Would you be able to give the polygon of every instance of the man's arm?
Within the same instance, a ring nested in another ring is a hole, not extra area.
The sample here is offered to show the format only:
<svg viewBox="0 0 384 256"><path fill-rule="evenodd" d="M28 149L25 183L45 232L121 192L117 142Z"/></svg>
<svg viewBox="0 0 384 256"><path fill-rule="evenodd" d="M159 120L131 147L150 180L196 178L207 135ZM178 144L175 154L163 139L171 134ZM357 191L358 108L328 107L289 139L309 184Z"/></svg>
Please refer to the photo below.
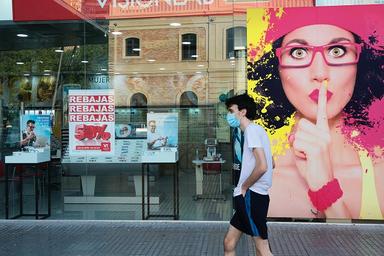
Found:
<svg viewBox="0 0 384 256"><path fill-rule="evenodd" d="M263 148L253 148L252 152L255 157L256 161L256 165L251 174L245 181L242 185L242 194L244 195L247 190L267 171L268 167L265 155Z"/></svg>
<svg viewBox="0 0 384 256"><path fill-rule="evenodd" d="M147 143L148 145L148 147L152 148L154 144L158 139L156 139L152 141Z"/></svg>
<svg viewBox="0 0 384 256"><path fill-rule="evenodd" d="M23 133L23 138L20 142L21 146L23 146L27 145L29 141L35 137L34 133L32 131L32 133L28 135L25 133Z"/></svg>

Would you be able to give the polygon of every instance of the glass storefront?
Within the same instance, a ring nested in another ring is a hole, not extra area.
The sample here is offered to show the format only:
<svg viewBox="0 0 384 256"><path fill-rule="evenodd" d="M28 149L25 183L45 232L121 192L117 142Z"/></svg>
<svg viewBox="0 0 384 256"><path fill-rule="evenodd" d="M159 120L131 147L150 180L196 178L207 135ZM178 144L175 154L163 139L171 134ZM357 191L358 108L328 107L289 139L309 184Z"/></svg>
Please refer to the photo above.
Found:
<svg viewBox="0 0 384 256"><path fill-rule="evenodd" d="M198 1L74 1L54 0L51 4L70 12L79 19L52 20L24 20L0 22L0 131L1 176L0 193L3 205L8 197L8 209L1 207L0 217L17 215L22 209L23 213L35 213L36 197L40 211L45 212L50 207L50 219L114 219L119 220L142 219L143 190L145 197L144 207L147 212L147 196L150 201L150 213L154 216L170 215L174 218L184 220L228 220L232 214L232 195L233 183L231 131L225 120L226 108L223 103L227 97L244 92L247 88L246 70L247 66L246 9L252 7L313 6L313 1L226 1L222 0ZM87 107L97 106L69 100L71 94L80 90L96 93L113 91L113 135L113 152L108 155L87 153L75 155L70 145L74 135L71 125L78 106L88 105L82 112L92 111ZM23 133L30 125L26 116L49 116L52 129L48 142L36 137L34 144L50 144L50 160L48 164L35 166L16 164L9 167L6 186L4 158L19 150L32 151L22 143ZM167 134L165 154L177 146L177 156L173 162L160 163L155 160L143 166L142 159L149 146L148 134L152 129ZM176 132L161 118L152 123L147 116L165 114L177 117ZM178 167L178 179L174 177L175 167ZM173 201L176 192L179 202ZM50 192L51 205L47 204ZM49 166L49 180L46 170ZM178 210L174 216L176 205Z"/></svg>

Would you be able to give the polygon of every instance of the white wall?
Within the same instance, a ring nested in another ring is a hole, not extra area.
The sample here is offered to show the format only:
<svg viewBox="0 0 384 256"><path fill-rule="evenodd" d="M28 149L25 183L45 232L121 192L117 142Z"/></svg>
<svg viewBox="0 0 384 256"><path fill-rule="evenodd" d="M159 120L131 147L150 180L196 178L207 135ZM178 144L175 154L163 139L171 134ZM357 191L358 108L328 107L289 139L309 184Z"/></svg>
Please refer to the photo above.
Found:
<svg viewBox="0 0 384 256"><path fill-rule="evenodd" d="M12 0L0 0L0 21L7 20L13 20L12 9Z"/></svg>

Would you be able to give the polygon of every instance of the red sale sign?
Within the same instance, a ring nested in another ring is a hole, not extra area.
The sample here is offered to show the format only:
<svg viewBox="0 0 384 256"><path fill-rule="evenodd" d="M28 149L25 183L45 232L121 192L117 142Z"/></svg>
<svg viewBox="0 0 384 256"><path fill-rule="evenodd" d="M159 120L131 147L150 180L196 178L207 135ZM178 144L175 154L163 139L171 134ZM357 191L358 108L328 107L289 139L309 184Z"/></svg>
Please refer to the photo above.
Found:
<svg viewBox="0 0 384 256"><path fill-rule="evenodd" d="M115 127L115 99L113 90L69 90L68 97L68 110L70 155L108 155L114 153L114 145L115 135L114 131Z"/></svg>

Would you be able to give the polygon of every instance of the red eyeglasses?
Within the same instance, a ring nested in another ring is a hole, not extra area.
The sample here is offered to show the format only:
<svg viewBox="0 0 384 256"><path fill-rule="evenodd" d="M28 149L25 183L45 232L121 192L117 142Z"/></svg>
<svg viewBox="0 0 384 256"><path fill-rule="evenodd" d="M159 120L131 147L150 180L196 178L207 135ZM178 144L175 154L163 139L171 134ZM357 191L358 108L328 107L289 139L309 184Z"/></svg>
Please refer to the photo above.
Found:
<svg viewBox="0 0 384 256"><path fill-rule="evenodd" d="M330 66L338 66L354 64L358 62L361 51L362 44L352 43L337 43L333 44L329 44L321 46L299 45L290 45L285 47L277 48L276 50L276 54L279 60L280 67L287 68L291 67L294 68L300 68L307 67L311 65L315 56L317 52L320 52L325 62Z"/></svg>

